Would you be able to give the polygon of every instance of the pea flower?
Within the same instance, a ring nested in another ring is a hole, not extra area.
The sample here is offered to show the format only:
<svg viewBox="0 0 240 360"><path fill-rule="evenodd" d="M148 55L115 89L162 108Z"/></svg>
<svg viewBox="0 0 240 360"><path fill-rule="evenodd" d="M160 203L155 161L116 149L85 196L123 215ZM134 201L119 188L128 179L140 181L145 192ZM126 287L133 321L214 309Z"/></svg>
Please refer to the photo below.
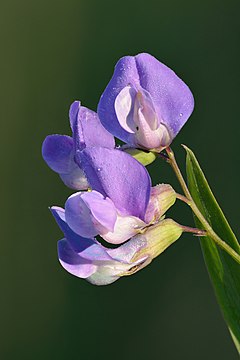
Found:
<svg viewBox="0 0 240 360"><path fill-rule="evenodd" d="M142 53L135 56L126 56L120 59L116 65L113 76L101 97L98 107L98 115L104 127L112 134L131 146L159 152L169 145L185 123L193 111L194 103L193 95L187 86L172 70L152 56L146 53Z"/></svg>
<svg viewBox="0 0 240 360"><path fill-rule="evenodd" d="M90 238L99 235L108 242L114 244L119 244L124 242L135 235L141 232L148 226L158 222L168 208L173 205L176 199L176 194L170 185L161 184L155 187L151 188L151 180L145 167L127 153L116 149L98 148L88 148L76 154L76 160L80 162L92 189L92 192L79 192L72 195L67 199L65 206L65 218L68 225L74 232L80 236Z"/></svg>
<svg viewBox="0 0 240 360"><path fill-rule="evenodd" d="M64 135L50 135L45 138L42 147L42 155L45 161L52 170L58 173L65 184L71 188L78 190L82 190L87 189L89 185L80 163L76 163L75 158L76 151L80 151L86 147L99 146L110 148L114 148L115 144L113 136L104 129L96 113L81 105L79 101L76 101L71 105L69 113L70 123L73 135L72 137Z"/></svg>
<svg viewBox="0 0 240 360"><path fill-rule="evenodd" d="M64 269L73 275L86 280L95 285L107 285L112 283L121 277L133 274L146 266L156 257L179 238L184 230L181 226L170 219L163 220L149 228L144 234L137 235L127 242L115 249L109 249L100 244L95 238L85 238L73 232L66 222L64 209L57 207L52 207L51 211L65 237L58 242L58 254L59 260Z"/></svg>
<svg viewBox="0 0 240 360"><path fill-rule="evenodd" d="M191 114L193 107L193 98L189 89L176 74L149 54L123 57L117 64L112 78L101 98L98 107L98 114L82 106L79 101L75 101L70 108L69 115L72 132L72 137L64 135L48 135L43 143L42 150L43 158L51 169L58 173L66 185L79 191L68 198L65 204L65 209L53 206L51 211L65 237L58 242L58 255L60 263L70 273L97 285L108 285L123 276L131 275L144 267L180 237L183 231L195 232L194 230L180 225L170 219L165 219L165 213L176 201L176 193L170 185L162 184L152 187L151 179L146 169L140 162L146 165L152 162L160 151L169 145ZM126 142L126 146L115 150L114 135ZM147 156L142 156L143 151L135 148L155 151ZM106 244L114 244L119 246L111 249ZM97 236L101 237L106 246L97 240Z"/></svg>

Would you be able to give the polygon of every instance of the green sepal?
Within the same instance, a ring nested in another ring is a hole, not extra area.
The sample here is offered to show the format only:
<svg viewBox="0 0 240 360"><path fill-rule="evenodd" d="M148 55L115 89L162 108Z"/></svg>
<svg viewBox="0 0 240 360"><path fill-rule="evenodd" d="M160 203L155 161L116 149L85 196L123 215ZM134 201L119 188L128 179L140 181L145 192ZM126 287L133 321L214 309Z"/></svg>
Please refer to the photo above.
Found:
<svg viewBox="0 0 240 360"><path fill-rule="evenodd" d="M240 265L228 254L217 246L213 240L208 237L200 238L201 246L205 261L215 292L218 301L224 317L229 329L238 352L240 353ZM220 238L233 248L236 252L240 254L240 246L213 194L194 154L190 149L184 146L187 153L186 162L186 166L189 189L196 204L203 215ZM201 224L198 219L195 219L196 226L201 229Z"/></svg>
<svg viewBox="0 0 240 360"><path fill-rule="evenodd" d="M144 246L136 253L131 261L136 261L147 255L153 259L158 256L177 240L179 239L183 231L183 227L171 219L165 219L152 226L148 227L142 234L134 236L137 238L141 239L141 238L145 239L146 245Z"/></svg>
<svg viewBox="0 0 240 360"><path fill-rule="evenodd" d="M150 164L156 159L157 155L155 152L150 152L138 149L132 148L126 148L128 149L124 149L124 151L131 155L133 157L137 160L142 164L145 166L149 165Z"/></svg>

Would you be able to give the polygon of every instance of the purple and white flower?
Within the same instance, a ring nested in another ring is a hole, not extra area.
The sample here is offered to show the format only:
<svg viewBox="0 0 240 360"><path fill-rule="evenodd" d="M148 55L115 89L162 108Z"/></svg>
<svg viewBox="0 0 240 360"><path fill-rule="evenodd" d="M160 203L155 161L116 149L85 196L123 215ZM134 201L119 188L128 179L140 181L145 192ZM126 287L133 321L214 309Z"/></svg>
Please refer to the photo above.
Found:
<svg viewBox="0 0 240 360"><path fill-rule="evenodd" d="M65 215L66 221L69 226L74 232L83 237L92 237L99 235L107 242L115 244L119 244L124 242L133 236L143 231L146 227L159 221L167 209L172 206L176 199L176 195L171 186L164 184L151 188L151 181L147 170L136 160L128 154L117 149L95 148L89 148L77 153L76 160L80 159L83 169L86 175L92 190L91 192L79 192L74 194L67 199L65 206Z"/></svg>
<svg viewBox="0 0 240 360"><path fill-rule="evenodd" d="M151 181L148 173L144 166L128 154L116 149L112 149L92 147L77 152L76 160L81 162L83 169L92 188L91 192L79 192L69 197L65 205L65 210L58 207L52 207L51 211L64 234L64 238L58 242L58 249L59 261L66 270L72 274L81 278L86 278L89 282L99 285L106 285L115 281L120 277L132 274L149 264L153 259L179 238L183 230L181 226L170 219L163 220L162 217L168 208L175 202L176 194L170 185L162 184L151 188ZM120 244L129 239L126 243L114 249L110 249L100 244L96 239L99 234L107 243Z"/></svg>
<svg viewBox="0 0 240 360"><path fill-rule="evenodd" d="M169 145L185 123L193 111L194 105L193 95L187 86L172 70L152 56L145 53L134 56L126 56L120 59L116 65L113 76L101 97L98 107L98 114L102 123L107 130L114 135L131 146L152 150L159 152Z"/></svg>
<svg viewBox="0 0 240 360"><path fill-rule="evenodd" d="M110 148L114 148L115 144L114 137L109 133L105 129L100 122L97 114L93 111L81 106L79 101L76 101L71 105L69 113L70 123L73 135L72 137L65 135L60 135L56 134L47 136L44 141L42 147L42 155L45 161L51 169L59 174L62 180L67 186L76 190L83 190L87 189L89 185L80 164L75 162L75 157L76 151L80 151L87 147L100 146Z"/></svg>
<svg viewBox="0 0 240 360"><path fill-rule="evenodd" d="M150 55L144 54L123 57L117 64L112 78L101 97L98 107L98 114L82 106L78 100L71 105L69 113L72 137L64 135L50 135L43 141L42 152L43 158L51 169L58 173L65 184L76 190L82 190L70 196L65 203L65 209L55 206L50 209L65 237L58 242L58 255L60 263L70 273L97 285L108 285L123 276L131 275L144 267L180 237L183 231L192 231L192 229L179 225L172 220L164 218L164 214L176 201L176 193L170 185L162 184L152 187L150 177L145 167L127 152L137 156L135 152L147 153L137 148L153 151L151 160L139 157L147 165L157 156L156 152L160 152L170 144L192 113L194 105L192 93L185 83L169 68ZM124 141L127 145L121 149L116 149L113 135ZM106 242L106 247L97 240L98 235ZM108 248L107 243L120 245L116 248Z"/></svg>
<svg viewBox="0 0 240 360"><path fill-rule="evenodd" d="M59 260L64 269L73 275L86 280L95 285L106 285L110 284L124 276L132 275L146 266L156 257L161 253L181 236L183 230L181 226L176 223L171 219L163 220L150 228L144 233L136 236L124 244L115 249L110 249L102 245L94 238L85 238L73 232L66 222L64 209L57 207L52 207L51 210L53 215L64 234L64 238L58 241L58 254Z"/></svg>

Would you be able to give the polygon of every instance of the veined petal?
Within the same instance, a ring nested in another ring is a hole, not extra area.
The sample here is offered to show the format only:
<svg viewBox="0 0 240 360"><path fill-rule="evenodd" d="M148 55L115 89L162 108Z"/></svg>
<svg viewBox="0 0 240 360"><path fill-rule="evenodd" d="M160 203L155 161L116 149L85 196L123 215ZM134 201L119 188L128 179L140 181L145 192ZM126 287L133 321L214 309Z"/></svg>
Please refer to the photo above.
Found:
<svg viewBox="0 0 240 360"><path fill-rule="evenodd" d="M92 188L105 196L111 199L121 215L128 215L137 217L144 221L145 214L150 195L151 181L148 172L141 164L128 154L120 150L101 148L90 148L77 153L76 160L80 159L83 169Z"/></svg>
<svg viewBox="0 0 240 360"><path fill-rule="evenodd" d="M50 135L45 138L42 147L42 155L45 161L52 170L58 173L62 174L66 174L70 172L76 165L74 162L73 147L73 140L71 137L64 135Z"/></svg>
<svg viewBox="0 0 240 360"><path fill-rule="evenodd" d="M122 216L118 215L117 218L114 228L114 231L110 231L105 233L100 234L103 239L109 243L116 244L120 244L131 238L133 236L137 234L143 228L147 225L145 222L136 217L132 216Z"/></svg>

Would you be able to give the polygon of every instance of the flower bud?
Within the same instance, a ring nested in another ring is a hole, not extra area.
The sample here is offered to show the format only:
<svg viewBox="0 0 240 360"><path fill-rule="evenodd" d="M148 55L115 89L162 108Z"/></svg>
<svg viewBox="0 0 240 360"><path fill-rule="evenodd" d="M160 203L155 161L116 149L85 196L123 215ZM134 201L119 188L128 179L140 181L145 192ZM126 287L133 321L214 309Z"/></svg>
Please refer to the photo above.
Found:
<svg viewBox="0 0 240 360"><path fill-rule="evenodd" d="M151 192L149 204L146 212L145 221L148 223L153 223L159 220L171 206L175 203L176 199L176 194L174 190L170 185L166 184L160 184L151 188Z"/></svg>

